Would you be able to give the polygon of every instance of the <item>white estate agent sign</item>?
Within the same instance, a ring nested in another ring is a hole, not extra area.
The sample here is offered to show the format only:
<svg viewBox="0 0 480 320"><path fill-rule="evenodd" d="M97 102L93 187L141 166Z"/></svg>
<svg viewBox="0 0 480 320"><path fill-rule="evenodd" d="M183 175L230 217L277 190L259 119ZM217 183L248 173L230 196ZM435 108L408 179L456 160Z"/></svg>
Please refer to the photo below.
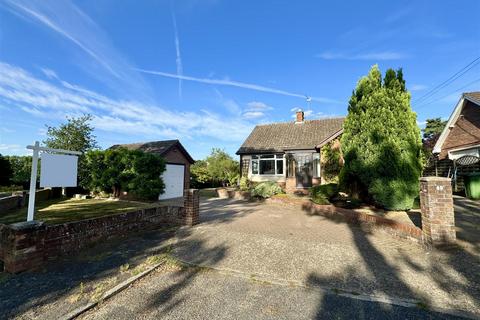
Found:
<svg viewBox="0 0 480 320"><path fill-rule="evenodd" d="M73 187L77 186L77 171L78 157L73 155L42 153L41 158L41 166L40 187Z"/></svg>
<svg viewBox="0 0 480 320"><path fill-rule="evenodd" d="M37 140L34 145L27 146L27 149L33 150L29 198L27 217L27 221L33 221L34 215L35 198L39 152L42 151L42 156L40 186L43 187L71 187L77 185L77 168L78 158L77 156L82 154L81 152L59 149L54 149L45 147L41 147Z"/></svg>

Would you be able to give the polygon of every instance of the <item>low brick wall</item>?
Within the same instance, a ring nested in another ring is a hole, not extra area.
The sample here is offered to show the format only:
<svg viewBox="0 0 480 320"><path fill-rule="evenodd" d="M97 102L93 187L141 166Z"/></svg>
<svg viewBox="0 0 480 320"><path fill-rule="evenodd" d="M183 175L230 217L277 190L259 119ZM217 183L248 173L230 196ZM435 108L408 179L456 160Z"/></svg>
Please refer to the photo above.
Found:
<svg viewBox="0 0 480 320"><path fill-rule="evenodd" d="M372 227L379 228L393 235L421 243L423 240L422 231L420 228L389 219L360 212L349 209L339 208L332 205L322 205L316 204L309 200L303 199L294 199L287 197L277 197L268 198L268 202L284 203L301 206L303 210L312 215L320 215L354 224L364 224Z"/></svg>
<svg viewBox="0 0 480 320"><path fill-rule="evenodd" d="M0 214L12 209L16 208L20 208L25 206L28 204L29 194L25 192L20 191L16 192L13 192L11 196L0 198ZM48 188L44 189L38 190L36 192L35 201L38 202L60 197L61 195L61 188Z"/></svg>
<svg viewBox="0 0 480 320"><path fill-rule="evenodd" d="M217 188L216 191L218 197L221 198L228 198L240 200L250 200L251 198L251 193L247 191L244 191L236 190L232 188Z"/></svg>
<svg viewBox="0 0 480 320"><path fill-rule="evenodd" d="M0 215L4 212L5 212L12 209L22 207L23 197L19 195L12 195L10 196L4 197L0 199Z"/></svg>
<svg viewBox="0 0 480 320"><path fill-rule="evenodd" d="M45 225L42 221L27 222L8 225L0 225L0 247L5 271L14 273L37 268L47 261L56 259L60 256L75 252L96 242L120 235L167 226L191 226L199 222L199 199L198 190L187 190L184 197L185 201L184 206L166 206L160 205L155 207L75 222L56 225Z"/></svg>

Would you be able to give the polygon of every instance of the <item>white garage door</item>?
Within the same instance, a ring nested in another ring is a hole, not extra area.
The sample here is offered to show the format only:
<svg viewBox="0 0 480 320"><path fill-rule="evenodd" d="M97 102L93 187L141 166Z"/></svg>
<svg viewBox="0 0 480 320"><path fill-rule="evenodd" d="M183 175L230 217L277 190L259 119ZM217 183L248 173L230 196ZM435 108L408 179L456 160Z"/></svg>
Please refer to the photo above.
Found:
<svg viewBox="0 0 480 320"><path fill-rule="evenodd" d="M169 199L174 198L181 197L183 196L184 182L184 166L182 165L170 164L166 164L166 169L162 176L165 186L164 193L159 196L159 200Z"/></svg>

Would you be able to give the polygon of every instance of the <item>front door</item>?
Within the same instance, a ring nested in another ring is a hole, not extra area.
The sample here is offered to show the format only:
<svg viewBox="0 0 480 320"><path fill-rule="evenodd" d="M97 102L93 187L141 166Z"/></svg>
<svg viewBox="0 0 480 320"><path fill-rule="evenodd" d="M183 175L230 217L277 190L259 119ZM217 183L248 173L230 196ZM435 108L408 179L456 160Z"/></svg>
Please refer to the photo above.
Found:
<svg viewBox="0 0 480 320"><path fill-rule="evenodd" d="M312 157L309 153L309 155L295 155L296 164L296 168L295 172L296 176L296 184L297 188L308 188L312 186L312 173L313 169L312 164Z"/></svg>

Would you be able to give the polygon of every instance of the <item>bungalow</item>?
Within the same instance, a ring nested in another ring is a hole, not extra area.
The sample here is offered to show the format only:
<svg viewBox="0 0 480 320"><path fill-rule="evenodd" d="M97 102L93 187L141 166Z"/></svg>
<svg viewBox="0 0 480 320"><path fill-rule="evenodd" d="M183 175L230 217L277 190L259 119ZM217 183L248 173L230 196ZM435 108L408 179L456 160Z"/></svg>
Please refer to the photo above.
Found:
<svg viewBox="0 0 480 320"><path fill-rule="evenodd" d="M159 196L159 200L162 200L183 197L184 189L189 189L190 177L190 165L194 163L193 159L182 145L179 140L166 140L164 141L157 141L141 143L125 144L115 145L111 147L112 149L122 147L131 150L139 150L160 155L165 159L166 165L166 169L162 176L165 186L164 193Z"/></svg>
<svg viewBox="0 0 480 320"><path fill-rule="evenodd" d="M321 173L320 148L342 134L344 118L333 118L314 120L304 120L304 111L297 111L296 120L291 122L257 125L236 153L240 156L241 176L247 176L250 181L260 182L265 181L274 181L291 193L304 192L310 187L321 183Z"/></svg>

